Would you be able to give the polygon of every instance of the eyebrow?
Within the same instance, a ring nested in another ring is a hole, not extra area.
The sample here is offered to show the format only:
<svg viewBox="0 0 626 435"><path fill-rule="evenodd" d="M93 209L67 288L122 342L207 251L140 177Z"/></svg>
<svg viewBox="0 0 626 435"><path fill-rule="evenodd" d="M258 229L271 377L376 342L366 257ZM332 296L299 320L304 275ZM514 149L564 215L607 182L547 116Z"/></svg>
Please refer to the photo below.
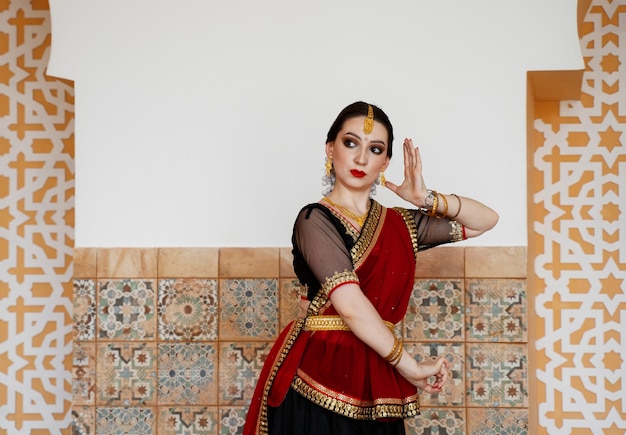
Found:
<svg viewBox="0 0 626 435"><path fill-rule="evenodd" d="M349 135L359 139L359 140L363 141L364 139L359 135L349 131L343 134L345 135ZM368 142L372 143L385 145L386 147L386 144L384 140L371 140Z"/></svg>

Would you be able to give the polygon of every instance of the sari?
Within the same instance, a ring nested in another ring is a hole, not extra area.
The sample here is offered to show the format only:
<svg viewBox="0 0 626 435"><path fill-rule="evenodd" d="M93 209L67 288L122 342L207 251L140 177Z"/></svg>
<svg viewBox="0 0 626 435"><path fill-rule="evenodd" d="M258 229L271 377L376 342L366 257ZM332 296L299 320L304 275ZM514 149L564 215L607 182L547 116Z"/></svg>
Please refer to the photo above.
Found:
<svg viewBox="0 0 626 435"><path fill-rule="evenodd" d="M357 283L392 331L405 315L413 288L416 256L420 249L458 240L461 229L457 222L424 216L416 211L401 208L387 209L371 199L368 216L360 232L334 210L319 204L310 204L302 209L294 226L293 246L294 268L311 301L306 316L292 322L283 329L267 357L252 399L243 431L243 435L265 435L269 432L268 407L279 408L288 393L294 392L329 412L340 415L352 420L386 422L419 415L419 399L417 388L400 375L394 367L353 334L338 315L330 300L331 293L345 283Z"/></svg>

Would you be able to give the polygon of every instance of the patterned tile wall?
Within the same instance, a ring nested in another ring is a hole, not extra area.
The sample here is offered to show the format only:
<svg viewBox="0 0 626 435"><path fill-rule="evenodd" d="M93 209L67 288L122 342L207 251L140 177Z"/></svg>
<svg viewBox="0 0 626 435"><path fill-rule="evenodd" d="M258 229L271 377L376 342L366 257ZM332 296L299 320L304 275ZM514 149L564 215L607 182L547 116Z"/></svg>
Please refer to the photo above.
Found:
<svg viewBox="0 0 626 435"><path fill-rule="evenodd" d="M240 432L262 363L281 327L297 315L298 284L293 273L289 248L104 249L82 248L75 250L74 306L73 413L75 433L104 435L118 433L132 427L133 434L227 434ZM421 253L407 319L396 329L402 334L409 352L420 362L445 353L451 364L453 376L444 393L422 396L423 415L406 422L409 434L442 433L454 434L475 433L492 434L527 433L528 419L526 248L466 248L449 246Z"/></svg>

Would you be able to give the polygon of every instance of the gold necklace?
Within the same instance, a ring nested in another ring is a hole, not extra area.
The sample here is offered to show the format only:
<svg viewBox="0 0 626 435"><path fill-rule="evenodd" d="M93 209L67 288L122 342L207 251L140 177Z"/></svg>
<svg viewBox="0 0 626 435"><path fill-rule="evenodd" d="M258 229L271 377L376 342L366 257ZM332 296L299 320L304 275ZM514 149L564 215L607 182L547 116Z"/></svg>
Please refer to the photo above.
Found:
<svg viewBox="0 0 626 435"><path fill-rule="evenodd" d="M322 198L333 206L338 209L344 214L354 220L359 226L363 226L368 214L369 210L369 202L368 204L368 208L364 215L359 216L347 208L336 203L327 197Z"/></svg>

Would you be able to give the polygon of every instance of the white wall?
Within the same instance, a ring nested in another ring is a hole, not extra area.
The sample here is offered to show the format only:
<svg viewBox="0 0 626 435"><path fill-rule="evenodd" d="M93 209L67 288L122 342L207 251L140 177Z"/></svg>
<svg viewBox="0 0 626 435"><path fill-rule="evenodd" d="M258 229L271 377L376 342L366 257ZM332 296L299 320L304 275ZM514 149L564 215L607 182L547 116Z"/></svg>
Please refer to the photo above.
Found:
<svg viewBox="0 0 626 435"><path fill-rule="evenodd" d="M500 224L490 233L466 245L526 245L526 70L582 69L583 65L576 30L576 0L471 0L424 1L318 0L314 2L239 0L51 0L53 46L48 73L76 81L76 247L134 246L289 246L293 219L301 206L321 198L325 134L335 116L346 104L362 99L379 105L389 114L396 132L396 153L386 177L399 183L402 172L401 140L410 136L421 146L427 184L436 190L476 197L500 212ZM387 190L375 198L386 205L402 205Z"/></svg>

